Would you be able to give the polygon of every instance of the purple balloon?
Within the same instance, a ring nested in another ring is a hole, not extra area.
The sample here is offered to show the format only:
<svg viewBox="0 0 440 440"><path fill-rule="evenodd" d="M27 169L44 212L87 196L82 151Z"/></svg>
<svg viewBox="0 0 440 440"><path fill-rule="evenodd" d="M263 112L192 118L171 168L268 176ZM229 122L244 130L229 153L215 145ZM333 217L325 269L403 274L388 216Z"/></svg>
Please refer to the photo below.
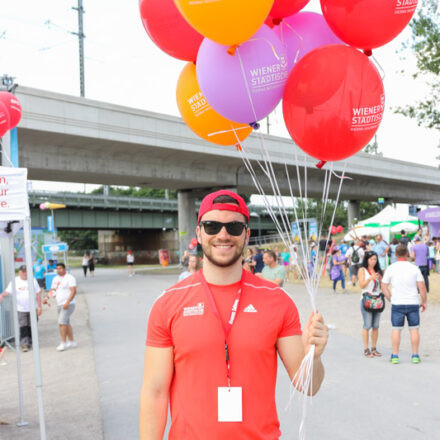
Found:
<svg viewBox="0 0 440 440"><path fill-rule="evenodd" d="M313 50L319 47L332 44L345 44L334 34L321 14L310 12L301 12L283 19L279 26L275 26L274 30L286 47L288 57L289 69L291 70L296 62Z"/></svg>
<svg viewBox="0 0 440 440"><path fill-rule="evenodd" d="M288 75L287 54L279 38L268 26L263 25L253 37L238 47L234 55L227 54L228 47L215 43L205 37L199 50L196 64L198 81L202 92L209 103L218 113L230 120L241 123L253 123L266 117L277 105L281 100ZM243 63L241 67L240 57Z"/></svg>

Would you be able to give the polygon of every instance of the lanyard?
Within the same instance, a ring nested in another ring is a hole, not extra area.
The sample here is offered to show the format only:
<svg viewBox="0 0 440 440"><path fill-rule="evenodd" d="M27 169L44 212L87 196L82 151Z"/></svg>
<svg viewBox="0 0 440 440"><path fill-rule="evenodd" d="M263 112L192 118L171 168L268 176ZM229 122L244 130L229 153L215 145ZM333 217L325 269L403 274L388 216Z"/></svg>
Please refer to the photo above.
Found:
<svg viewBox="0 0 440 440"><path fill-rule="evenodd" d="M242 275L240 285L233 304L230 318L228 322L224 323L221 317L215 302L214 298L207 282L204 277L202 269L199 272L199 276L205 291L207 297L211 305L213 312L219 320L222 326L225 336L225 352L227 371L228 386L230 387L231 380L230 367L230 357L228 341L229 335L236 318L240 302L243 289L244 273Z"/></svg>

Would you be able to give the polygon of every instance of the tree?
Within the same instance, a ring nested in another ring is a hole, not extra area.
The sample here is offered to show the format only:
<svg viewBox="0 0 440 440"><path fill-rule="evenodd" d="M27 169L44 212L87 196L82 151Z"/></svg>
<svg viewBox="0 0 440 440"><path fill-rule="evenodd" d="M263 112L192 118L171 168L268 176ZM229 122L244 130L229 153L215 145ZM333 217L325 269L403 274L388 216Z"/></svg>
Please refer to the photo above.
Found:
<svg viewBox="0 0 440 440"><path fill-rule="evenodd" d="M419 125L429 128L440 129L440 83L439 79L440 69L440 10L438 4L438 0L423 0L416 16L410 24L412 32L412 37L410 47L414 52L416 57L418 71L412 76L415 78L421 77L425 78L430 90L429 95L422 101L417 102L416 104L396 109L396 112L415 119Z"/></svg>
<svg viewBox="0 0 440 440"><path fill-rule="evenodd" d="M366 146L363 151L366 153L381 157L383 156L383 153L379 151L379 148L377 140L377 136L375 134L373 143L371 143Z"/></svg>
<svg viewBox="0 0 440 440"><path fill-rule="evenodd" d="M166 198L165 189L160 189L131 187L127 188L113 187L109 186L109 194L112 196L140 197L147 198ZM104 194L104 187L102 186L90 192L93 194ZM168 193L170 199L177 199L177 191L169 191Z"/></svg>
<svg viewBox="0 0 440 440"><path fill-rule="evenodd" d="M98 248L98 230L59 230L58 234L62 241L64 241L69 244L69 249L74 250L90 250Z"/></svg>

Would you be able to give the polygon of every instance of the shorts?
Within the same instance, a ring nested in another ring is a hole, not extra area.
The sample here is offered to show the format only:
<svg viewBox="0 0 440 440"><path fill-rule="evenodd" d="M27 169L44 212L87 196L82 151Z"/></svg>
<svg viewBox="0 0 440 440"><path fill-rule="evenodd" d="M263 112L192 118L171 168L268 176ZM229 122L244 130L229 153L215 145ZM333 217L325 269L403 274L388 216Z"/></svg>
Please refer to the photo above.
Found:
<svg viewBox="0 0 440 440"><path fill-rule="evenodd" d="M59 315L58 318L58 324L61 325L69 325L70 323L70 318L75 308L75 304L69 304L68 308L67 310L63 309L63 306L58 306L57 309Z"/></svg>
<svg viewBox="0 0 440 440"><path fill-rule="evenodd" d="M413 305L392 305L391 316L392 328L398 330L403 329L405 321L405 316L407 319L409 329L415 329L419 328L420 324L420 316L419 307L418 303Z"/></svg>
<svg viewBox="0 0 440 440"><path fill-rule="evenodd" d="M283 265L285 266L289 266L289 262L287 261L283 261Z"/></svg>
<svg viewBox="0 0 440 440"><path fill-rule="evenodd" d="M362 266L362 264L354 264L351 266L352 270L352 276L358 276L358 272L359 270Z"/></svg>
<svg viewBox="0 0 440 440"><path fill-rule="evenodd" d="M128 263L127 262L128 266L132 266L135 264L131 262L132 263Z"/></svg>
<svg viewBox="0 0 440 440"><path fill-rule="evenodd" d="M379 327L380 317L382 312L374 311L368 311L363 307L362 300L361 300L360 304L361 312L363 319L364 325L363 323L363 328L366 330L370 330L371 328L376 329L380 328Z"/></svg>
<svg viewBox="0 0 440 440"><path fill-rule="evenodd" d="M40 288L44 289L45 287L45 280L43 279L36 279L37 282Z"/></svg>

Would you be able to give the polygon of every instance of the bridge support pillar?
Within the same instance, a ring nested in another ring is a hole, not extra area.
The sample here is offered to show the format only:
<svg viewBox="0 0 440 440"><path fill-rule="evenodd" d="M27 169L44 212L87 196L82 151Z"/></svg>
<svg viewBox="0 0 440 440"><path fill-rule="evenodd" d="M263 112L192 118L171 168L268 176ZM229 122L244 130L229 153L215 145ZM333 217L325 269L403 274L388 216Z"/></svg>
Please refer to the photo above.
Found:
<svg viewBox="0 0 440 440"><path fill-rule="evenodd" d="M195 202L198 194L194 191L188 190L190 191L178 191L178 220L179 238L180 250L182 251L188 249L191 239L195 237L195 230L197 225L196 208Z"/></svg>
<svg viewBox="0 0 440 440"><path fill-rule="evenodd" d="M360 201L358 200L350 200L348 203L348 228L351 229L353 225L357 223L360 219Z"/></svg>

